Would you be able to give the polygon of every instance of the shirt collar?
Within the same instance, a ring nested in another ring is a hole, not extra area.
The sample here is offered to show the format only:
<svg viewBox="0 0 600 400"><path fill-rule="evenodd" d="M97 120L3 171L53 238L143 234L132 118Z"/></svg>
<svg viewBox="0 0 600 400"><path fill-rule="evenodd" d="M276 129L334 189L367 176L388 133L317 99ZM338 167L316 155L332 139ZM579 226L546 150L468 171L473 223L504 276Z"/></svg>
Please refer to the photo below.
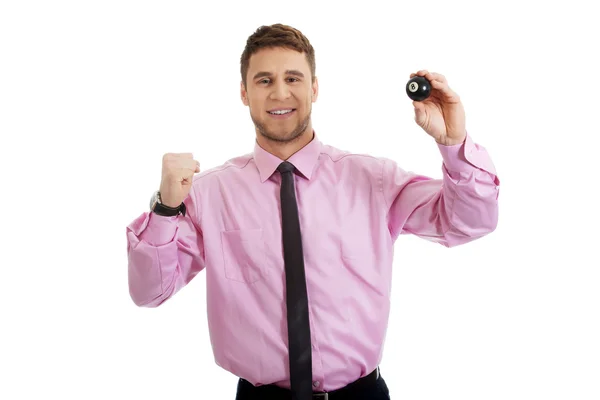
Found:
<svg viewBox="0 0 600 400"><path fill-rule="evenodd" d="M300 173L305 177L310 180L315 166L322 148L322 144L313 129L313 139L301 149L292 155L287 161L293 164ZM280 164L285 161L261 148L256 140L255 142L254 155L254 159L260 175L261 182L265 182L276 170Z"/></svg>

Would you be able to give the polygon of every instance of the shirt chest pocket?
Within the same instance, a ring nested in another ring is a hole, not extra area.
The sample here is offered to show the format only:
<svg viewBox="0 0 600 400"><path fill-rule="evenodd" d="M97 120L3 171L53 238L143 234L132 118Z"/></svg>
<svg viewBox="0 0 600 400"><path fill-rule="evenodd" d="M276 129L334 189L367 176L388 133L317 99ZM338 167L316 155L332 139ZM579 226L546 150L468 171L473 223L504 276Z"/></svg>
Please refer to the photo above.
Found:
<svg viewBox="0 0 600 400"><path fill-rule="evenodd" d="M222 247L222 251L225 275L227 279L245 283L253 283L264 278L266 269L265 264L265 242L263 236L263 232L261 228L249 229L226 231L221 231Z"/></svg>

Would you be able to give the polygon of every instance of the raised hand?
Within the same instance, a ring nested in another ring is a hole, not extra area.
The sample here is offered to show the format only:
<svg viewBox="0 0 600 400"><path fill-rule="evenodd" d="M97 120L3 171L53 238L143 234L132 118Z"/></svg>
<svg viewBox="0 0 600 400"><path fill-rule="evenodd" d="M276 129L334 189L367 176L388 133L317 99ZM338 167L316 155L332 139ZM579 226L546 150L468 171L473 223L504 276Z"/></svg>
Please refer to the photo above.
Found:
<svg viewBox="0 0 600 400"><path fill-rule="evenodd" d="M160 187L160 191L162 203L169 207L175 208L180 205L190 192L194 174L200 172L200 163L194 159L192 153L168 153L163 156L162 163L162 177Z"/></svg>
<svg viewBox="0 0 600 400"><path fill-rule="evenodd" d="M421 70L416 73L411 73L410 78L417 75L422 76L429 80L431 84L431 93L429 97L422 102L413 101L415 116L415 122L439 143L445 145L453 145L462 143L466 137L465 111L458 95L449 86L446 79L443 75L425 70Z"/></svg>

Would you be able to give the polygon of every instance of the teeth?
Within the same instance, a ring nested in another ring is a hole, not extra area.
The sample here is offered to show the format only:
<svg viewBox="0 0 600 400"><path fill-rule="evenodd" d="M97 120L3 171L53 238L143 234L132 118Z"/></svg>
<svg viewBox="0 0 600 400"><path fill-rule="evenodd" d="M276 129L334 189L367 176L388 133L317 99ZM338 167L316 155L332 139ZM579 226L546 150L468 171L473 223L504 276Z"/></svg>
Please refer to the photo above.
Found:
<svg viewBox="0 0 600 400"><path fill-rule="evenodd" d="M292 112L292 109L288 109L290 110L279 110L271 112L268 113L280 115L285 114Z"/></svg>

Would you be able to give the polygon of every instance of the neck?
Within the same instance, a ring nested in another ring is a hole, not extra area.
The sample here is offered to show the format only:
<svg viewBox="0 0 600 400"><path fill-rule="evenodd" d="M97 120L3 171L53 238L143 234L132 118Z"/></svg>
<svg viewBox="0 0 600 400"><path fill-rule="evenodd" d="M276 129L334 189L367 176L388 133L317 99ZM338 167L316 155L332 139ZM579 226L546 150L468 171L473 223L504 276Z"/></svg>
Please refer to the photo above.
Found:
<svg viewBox="0 0 600 400"><path fill-rule="evenodd" d="M314 134L311 123L298 137L290 141L282 142L271 140L258 133L256 138L258 145L266 151L285 161L312 141Z"/></svg>

